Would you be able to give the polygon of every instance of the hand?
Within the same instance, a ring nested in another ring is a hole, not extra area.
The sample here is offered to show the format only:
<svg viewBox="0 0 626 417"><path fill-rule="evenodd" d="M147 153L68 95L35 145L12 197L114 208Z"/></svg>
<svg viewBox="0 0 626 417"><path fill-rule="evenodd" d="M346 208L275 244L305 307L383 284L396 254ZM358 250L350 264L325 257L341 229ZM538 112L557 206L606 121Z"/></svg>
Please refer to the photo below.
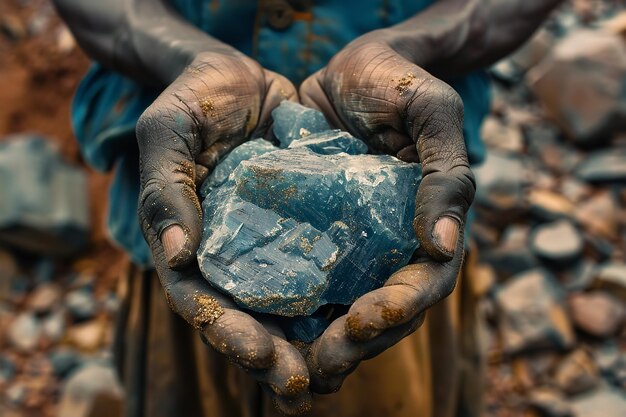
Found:
<svg viewBox="0 0 626 417"><path fill-rule="evenodd" d="M416 208L413 226L421 245L411 264L396 272L383 287L362 296L351 307L348 314L337 319L313 344L307 354L313 392L327 393L338 390L346 376L353 371L361 360L372 358L396 343L419 327L423 321L425 310L451 293L455 286L464 253L463 228L467 211L474 197L475 183L469 165L462 131L463 121L463 107L461 99L452 88L408 60L385 42L366 35L349 45L331 60L328 66L310 77L301 85L300 96L303 104L320 109L332 124L366 140L373 151L388 153L406 161L422 163L423 177L416 196Z"/></svg>
<svg viewBox="0 0 626 417"><path fill-rule="evenodd" d="M212 288L201 275L195 258L202 232L202 212L196 192L196 184L200 184L224 154L252 136L261 136L269 126L271 110L285 99L297 99L295 88L283 77L262 68L244 55L208 53L199 56L156 100L141 117L137 126L137 137L140 153L141 186L139 217L145 237L151 248L156 268L170 306L201 333L202 338L216 350L245 369L258 380L280 410L288 414L295 414L310 408L309 375L303 357L270 323L263 325L237 307L232 300Z"/></svg>

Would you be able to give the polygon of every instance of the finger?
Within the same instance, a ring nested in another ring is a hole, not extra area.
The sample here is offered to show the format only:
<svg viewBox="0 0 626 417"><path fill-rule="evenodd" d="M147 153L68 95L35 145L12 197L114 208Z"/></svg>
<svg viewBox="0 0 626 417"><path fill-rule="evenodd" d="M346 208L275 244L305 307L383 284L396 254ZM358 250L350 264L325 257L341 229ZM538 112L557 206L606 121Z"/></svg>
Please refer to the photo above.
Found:
<svg viewBox="0 0 626 417"><path fill-rule="evenodd" d="M309 385L310 380L308 370L304 358L298 350L284 339L284 333L273 322L261 319L264 323L264 327L274 334L273 338L276 360L273 366L266 370L250 371L251 375L260 382L264 391L272 400L274 406L285 415L300 415L310 411L312 400Z"/></svg>
<svg viewBox="0 0 626 417"><path fill-rule="evenodd" d="M333 128L344 130L348 130L346 126L341 120L334 107L332 102L329 98L322 86L322 81L325 69L322 69L308 77L301 85L299 91L300 101L304 106L315 109L323 113L330 126Z"/></svg>
<svg viewBox="0 0 626 417"><path fill-rule="evenodd" d="M413 225L417 236L424 250L433 258L439 261L448 261L452 258L465 222L465 216L473 200L475 191L475 179L470 169L463 134L463 105L459 96L453 89L443 82L437 80L424 87L425 82L420 84L420 91L416 90L410 94L406 94L407 98L402 106L407 106L407 129L416 145L419 158L422 164L422 178L416 198L416 211Z"/></svg>
<svg viewBox="0 0 626 417"><path fill-rule="evenodd" d="M288 79L281 75L265 69L265 77L266 89L265 98L261 107L261 111L257 128L252 137L267 137L271 131L272 119L271 115L273 110L284 100L298 102L299 100L297 89Z"/></svg>
<svg viewBox="0 0 626 417"><path fill-rule="evenodd" d="M153 104L140 118L136 131L140 154L141 190L139 208L139 216L144 234L153 252L158 248L163 250L165 262L171 267L181 267L195 260L196 252L200 241L202 212L195 190L195 166L194 159L199 150L195 144L196 127L191 115L178 107L161 104L157 106Z"/></svg>
<svg viewBox="0 0 626 417"><path fill-rule="evenodd" d="M423 322L425 316L421 314L409 322L389 330L382 334L377 338L364 342L355 342L348 337L346 330L346 316L341 317L333 322L320 338L315 341L309 353L307 359L311 375L311 389L317 393L329 393L338 391L348 375L353 372L361 361L373 358L397 343L403 338L417 329Z"/></svg>
<svg viewBox="0 0 626 417"><path fill-rule="evenodd" d="M463 231L458 242L455 255L451 261L441 263L433 260L423 251L418 251L418 258L415 262L401 269L392 275L382 288L372 291L357 299L348 312L346 322L346 333L353 341L364 341L371 340L387 330L409 322L435 304L450 294L454 289L464 256Z"/></svg>
<svg viewBox="0 0 626 417"><path fill-rule="evenodd" d="M246 368L257 369L266 369L273 365L275 358L275 350L272 337L263 326L247 314L239 311L232 300L214 289L202 278L195 265L181 270L172 270L157 261L157 270L159 278L164 289L166 298L173 311L181 316L191 325L200 332L204 340L210 344L215 350L225 355L229 360Z"/></svg>
<svg viewBox="0 0 626 417"><path fill-rule="evenodd" d="M274 407L282 414L288 416L299 416L307 414L312 408L312 398L310 392L303 393L294 397L286 397L276 396L270 388L266 385L262 385L263 392L270 398Z"/></svg>
<svg viewBox="0 0 626 417"><path fill-rule="evenodd" d="M274 394L278 396L289 397L299 396L304 393L308 392L309 382L309 373L303 358L300 354L297 349L281 337L273 336L273 341L275 348L275 353L276 361L273 367L263 371L250 372L259 381L268 385Z"/></svg>

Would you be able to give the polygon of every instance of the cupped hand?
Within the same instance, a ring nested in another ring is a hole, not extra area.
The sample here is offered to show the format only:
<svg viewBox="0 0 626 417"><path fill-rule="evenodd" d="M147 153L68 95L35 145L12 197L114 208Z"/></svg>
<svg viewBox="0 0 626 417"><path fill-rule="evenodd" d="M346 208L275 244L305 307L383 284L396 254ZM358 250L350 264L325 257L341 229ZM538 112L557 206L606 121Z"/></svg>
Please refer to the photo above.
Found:
<svg viewBox="0 0 626 417"><path fill-rule="evenodd" d="M197 264L196 255L202 232L202 212L196 189L223 155L250 137L261 136L269 127L271 111L284 99L297 99L296 89L285 78L262 68L257 63L241 54L207 53L199 56L155 101L140 118L136 131L140 154L141 185L139 217L144 234L152 252L157 272L171 308L199 331L204 341L242 367L258 380L280 410L288 414L297 414L310 408L309 374L303 357L270 322L262 324L236 306L232 300L211 287L201 275Z"/></svg>
<svg viewBox="0 0 626 417"><path fill-rule="evenodd" d="M366 140L371 150L392 155L407 162L421 162L423 177L416 196L398 196L398 198L416 198L416 208L413 226L421 246L410 265L393 274L383 287L364 295L353 304L347 314L337 319L311 346L307 355L313 391L323 393L337 391L344 379L362 360L374 357L417 329L423 321L425 310L453 292L462 263L464 250L463 233L466 214L474 198L475 182L470 169L463 136L463 104L455 90L408 60L384 41L362 38L350 44L335 56L326 67L308 78L299 89L302 104L321 110L332 124Z"/></svg>

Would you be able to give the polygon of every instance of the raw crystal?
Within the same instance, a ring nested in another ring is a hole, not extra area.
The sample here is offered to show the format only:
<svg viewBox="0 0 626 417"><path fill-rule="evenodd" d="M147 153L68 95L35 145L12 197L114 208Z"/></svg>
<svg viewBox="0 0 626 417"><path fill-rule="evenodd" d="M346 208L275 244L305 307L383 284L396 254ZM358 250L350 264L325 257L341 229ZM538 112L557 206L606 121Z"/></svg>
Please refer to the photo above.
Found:
<svg viewBox="0 0 626 417"><path fill-rule="evenodd" d="M328 131L294 139L287 149L277 149L268 153L269 143L259 139L248 143L246 149L235 154L236 150L219 165L227 164L230 170L236 157L241 161L224 182L213 173L202 188L208 193L203 203L204 217L203 239L198 254L200 270L213 286L230 295L240 306L258 312L290 317L280 320L289 338L310 341L322 332L329 322L326 318L311 315L325 304L351 304L357 297L382 285L393 272L407 264L418 244L411 225L415 208L414 200L421 173L419 165L404 163L390 156L364 155L367 148L363 142L342 131ZM281 111L274 113L275 125L292 114Z"/></svg>
<svg viewBox="0 0 626 417"><path fill-rule="evenodd" d="M330 128L323 114L315 110L293 102L284 101L280 106L273 110L272 114L274 122L273 127L274 134L279 141L282 148L289 146L293 140L300 139L305 137L313 133L323 132L329 130Z"/></svg>

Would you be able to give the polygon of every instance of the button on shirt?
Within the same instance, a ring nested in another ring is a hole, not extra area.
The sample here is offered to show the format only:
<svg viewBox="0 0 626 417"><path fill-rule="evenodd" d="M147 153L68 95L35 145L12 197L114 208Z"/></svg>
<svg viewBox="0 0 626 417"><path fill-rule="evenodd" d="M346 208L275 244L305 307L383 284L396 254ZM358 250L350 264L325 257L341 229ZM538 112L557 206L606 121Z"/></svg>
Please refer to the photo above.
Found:
<svg viewBox="0 0 626 417"><path fill-rule="evenodd" d="M432 0L218 0L172 0L172 4L179 13L195 26L257 60L262 66L285 76L297 85L308 76L323 67L343 46L364 33L399 23L415 15L430 5ZM115 170L113 183L109 192L109 208L108 225L112 238L128 252L137 264L151 265L151 255L140 230L136 215L139 192L138 153L134 134L136 122L141 114L160 93L104 68L95 63L80 85L73 104L72 115L73 126L83 154L88 163L102 171ZM465 120L464 131L470 162L480 162L484 156L484 148L479 136L480 125L489 108L489 84L485 73L478 72L458 79L446 80L461 96L465 105Z"/></svg>

